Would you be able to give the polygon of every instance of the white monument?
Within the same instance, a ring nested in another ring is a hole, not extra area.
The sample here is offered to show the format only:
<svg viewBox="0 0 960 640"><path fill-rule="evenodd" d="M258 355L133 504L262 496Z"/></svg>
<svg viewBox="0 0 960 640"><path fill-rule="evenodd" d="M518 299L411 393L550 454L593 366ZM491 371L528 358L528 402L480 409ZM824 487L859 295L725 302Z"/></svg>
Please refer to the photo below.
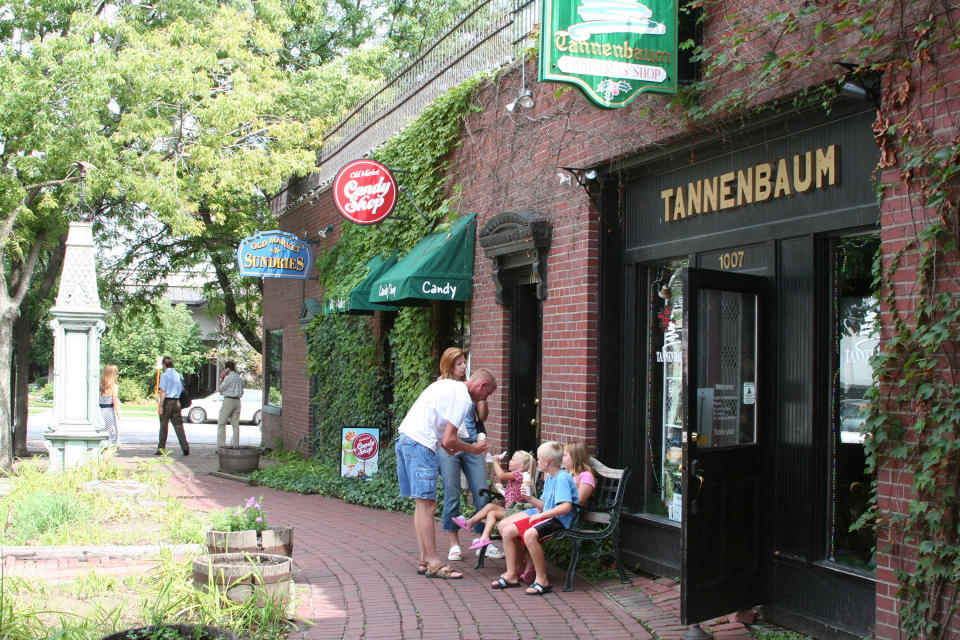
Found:
<svg viewBox="0 0 960 640"><path fill-rule="evenodd" d="M54 338L54 400L53 417L48 431L44 432L49 454L49 472L55 472L97 459L107 437L102 428L99 406L100 338L105 326L102 319L108 312L101 308L97 283L92 222L71 222L67 240L59 290L55 305L50 311L53 318L51 322Z"/></svg>

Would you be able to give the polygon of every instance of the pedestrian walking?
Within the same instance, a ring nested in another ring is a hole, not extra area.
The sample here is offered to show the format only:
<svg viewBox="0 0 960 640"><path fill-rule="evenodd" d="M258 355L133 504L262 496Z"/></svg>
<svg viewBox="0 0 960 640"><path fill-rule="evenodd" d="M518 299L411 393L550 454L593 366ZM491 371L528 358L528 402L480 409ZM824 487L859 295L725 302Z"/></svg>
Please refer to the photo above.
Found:
<svg viewBox="0 0 960 640"><path fill-rule="evenodd" d="M225 368L221 373L217 391L222 394L223 400L218 416L217 439L218 451L225 446L226 436L226 425L228 421L232 424L232 436L230 446L235 447L239 446L240 431L239 426L239 420L241 405L241 398L243 394L243 379L237 371L235 361L225 361Z"/></svg>
<svg viewBox="0 0 960 640"><path fill-rule="evenodd" d="M182 377L174 368L172 357L167 356L162 359L163 374L161 374L158 386L159 390L158 411L160 422L159 438L156 456L165 453L169 422L173 423L174 430L184 456L189 455L189 447L184 430L179 399L184 389Z"/></svg>
<svg viewBox="0 0 960 640"><path fill-rule="evenodd" d="M108 435L107 441L110 446L118 447L119 441L119 435L123 430L119 411L120 403L118 392L118 367L113 364L107 364L102 369L99 386L99 405L104 430Z"/></svg>

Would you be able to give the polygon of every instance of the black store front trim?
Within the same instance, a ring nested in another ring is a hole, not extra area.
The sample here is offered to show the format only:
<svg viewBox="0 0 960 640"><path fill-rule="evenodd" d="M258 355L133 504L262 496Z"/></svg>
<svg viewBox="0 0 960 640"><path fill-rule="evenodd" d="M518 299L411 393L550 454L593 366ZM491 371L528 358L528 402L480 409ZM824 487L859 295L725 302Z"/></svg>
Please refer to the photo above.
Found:
<svg viewBox="0 0 960 640"><path fill-rule="evenodd" d="M837 251L846 238L867 238L855 245L875 249L879 215L872 177L877 153L870 128L874 115L853 104L837 106L831 113L794 111L754 123L749 129L728 131L719 139L639 158L605 176L602 204L602 245L599 455L636 470L625 506L622 552L638 568L670 578L681 574L681 514L698 507L681 491L680 457L710 448L735 451L737 446L750 446L760 461L760 494L745 496L739 508L756 510L760 529L742 537L759 542L751 549L737 549L737 539L715 544L725 557L697 561L716 563L698 575L717 575L717 584L755 560L762 576L761 601L740 603L745 607L762 604L768 617L821 637L864 637L874 628L875 588L870 558L850 561L835 540L846 531L833 494L842 489L833 468L838 455L835 338ZM671 374L681 371L682 354L671 355L671 339L679 346L695 328L681 327L681 283L683 267L717 272L751 274L765 279L755 369L758 380L739 378L736 384L675 394ZM720 425L728 408L735 418L738 406L755 412L755 440L726 440ZM683 422L685 413L698 414L701 427Z"/></svg>

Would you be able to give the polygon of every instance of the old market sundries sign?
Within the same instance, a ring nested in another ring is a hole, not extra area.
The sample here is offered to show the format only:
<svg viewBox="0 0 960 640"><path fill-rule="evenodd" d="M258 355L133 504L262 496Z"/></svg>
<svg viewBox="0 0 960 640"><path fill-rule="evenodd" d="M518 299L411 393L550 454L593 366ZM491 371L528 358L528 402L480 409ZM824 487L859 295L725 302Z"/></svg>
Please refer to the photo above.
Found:
<svg viewBox="0 0 960 640"><path fill-rule="evenodd" d="M245 276L296 279L308 279L312 262L312 252L309 245L293 234L279 231L267 231L242 239L237 250L237 258L240 275Z"/></svg>
<svg viewBox="0 0 960 640"><path fill-rule="evenodd" d="M540 42L540 80L573 84L581 89L590 100L603 107L613 108L626 106L642 92L676 93L677 87L677 0L543 0L543 26Z"/></svg>

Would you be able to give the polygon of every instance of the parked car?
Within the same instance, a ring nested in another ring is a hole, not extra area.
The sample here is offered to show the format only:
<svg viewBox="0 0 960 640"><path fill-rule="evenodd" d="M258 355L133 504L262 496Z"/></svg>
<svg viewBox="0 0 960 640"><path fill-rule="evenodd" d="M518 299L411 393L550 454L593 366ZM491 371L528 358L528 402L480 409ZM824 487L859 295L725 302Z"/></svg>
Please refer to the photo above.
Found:
<svg viewBox="0 0 960 640"><path fill-rule="evenodd" d="M217 421L223 400L222 394L215 392L207 396L193 399L190 407L182 411L183 418L192 423L201 423L208 420ZM260 425L262 416L262 391L258 389L245 389L241 398L240 421Z"/></svg>

